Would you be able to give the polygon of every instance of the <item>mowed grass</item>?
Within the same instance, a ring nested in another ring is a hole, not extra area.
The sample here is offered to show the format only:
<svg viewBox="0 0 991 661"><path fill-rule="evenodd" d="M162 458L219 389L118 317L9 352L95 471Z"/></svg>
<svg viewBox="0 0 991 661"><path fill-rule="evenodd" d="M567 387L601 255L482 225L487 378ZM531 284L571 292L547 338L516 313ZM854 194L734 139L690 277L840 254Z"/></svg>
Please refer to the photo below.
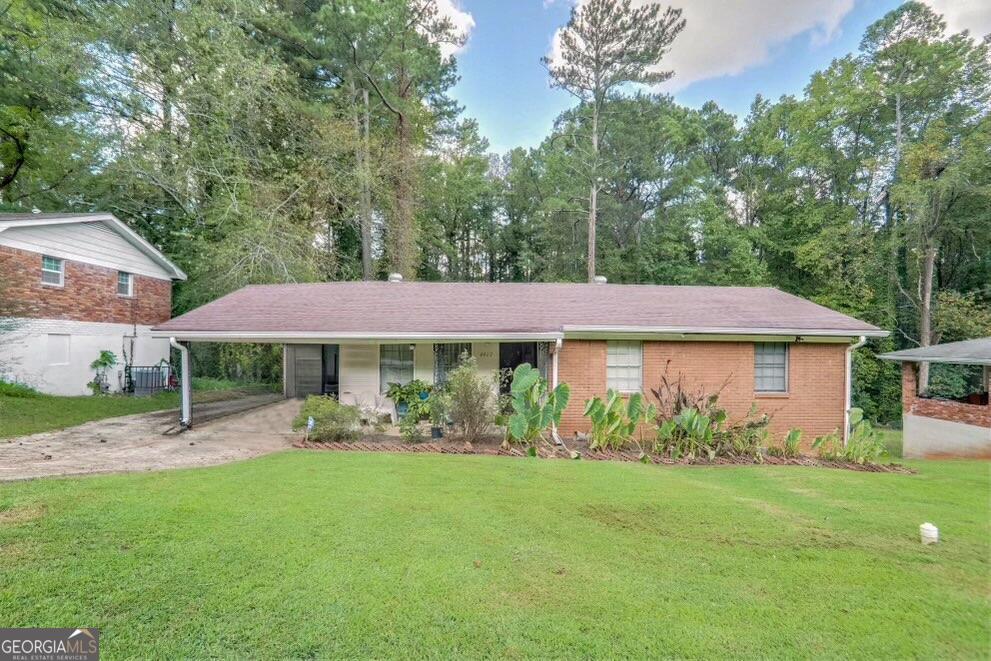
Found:
<svg viewBox="0 0 991 661"><path fill-rule="evenodd" d="M917 475L863 473L794 467L668 467L582 461L291 451L217 468L0 484L0 609L4 626L99 626L104 657L519 657L632 656L681 657L988 658L990 637L991 464L978 462L917 462ZM942 542L933 548L920 545L917 526L925 520L939 525Z"/></svg>
<svg viewBox="0 0 991 661"><path fill-rule="evenodd" d="M98 419L179 408L180 402L179 392L164 392L151 396L140 397L120 395L84 396L58 396L42 394L23 387L0 383L0 439L62 429ZM194 390L193 401L199 403L233 398L248 394L266 392L272 389L268 386L211 379L193 379Z"/></svg>

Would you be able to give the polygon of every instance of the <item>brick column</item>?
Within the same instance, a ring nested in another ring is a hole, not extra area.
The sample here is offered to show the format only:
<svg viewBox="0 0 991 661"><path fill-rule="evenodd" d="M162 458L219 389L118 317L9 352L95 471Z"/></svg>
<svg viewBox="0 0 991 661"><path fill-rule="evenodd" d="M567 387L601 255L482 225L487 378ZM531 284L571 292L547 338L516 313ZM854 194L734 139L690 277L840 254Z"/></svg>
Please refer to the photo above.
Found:
<svg viewBox="0 0 991 661"><path fill-rule="evenodd" d="M902 362L902 395L903 413L911 413L917 394L917 370L915 362Z"/></svg>

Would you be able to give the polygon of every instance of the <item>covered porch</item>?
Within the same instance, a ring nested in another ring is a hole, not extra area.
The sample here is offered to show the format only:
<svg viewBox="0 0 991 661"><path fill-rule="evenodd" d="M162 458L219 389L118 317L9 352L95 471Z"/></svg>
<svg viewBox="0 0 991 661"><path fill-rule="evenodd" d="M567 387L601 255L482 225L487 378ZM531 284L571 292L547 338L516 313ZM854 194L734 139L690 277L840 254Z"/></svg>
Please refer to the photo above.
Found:
<svg viewBox="0 0 991 661"><path fill-rule="evenodd" d="M199 333L170 335L170 343L180 352L182 393L181 424L188 429L195 421L187 375L192 374L189 345L196 342L243 342L282 345L283 394L287 398L303 398L310 395L332 396L345 404L390 415L395 415L394 403L385 395L391 383L404 385L416 379L432 385L445 383L448 374L465 355L472 357L481 373L491 377L494 386L508 387L508 383L501 383L498 377L524 363L535 365L554 387L558 381L558 359L563 335L556 333L525 333L477 336L469 335L400 335L359 337L340 334L278 337L261 334L231 334Z"/></svg>

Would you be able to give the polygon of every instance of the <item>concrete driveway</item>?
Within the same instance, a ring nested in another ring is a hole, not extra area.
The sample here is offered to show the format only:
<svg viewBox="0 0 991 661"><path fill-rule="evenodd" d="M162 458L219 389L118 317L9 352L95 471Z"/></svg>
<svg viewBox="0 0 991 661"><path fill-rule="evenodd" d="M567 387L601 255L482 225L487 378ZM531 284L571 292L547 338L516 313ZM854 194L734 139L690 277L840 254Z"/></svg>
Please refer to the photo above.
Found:
<svg viewBox="0 0 991 661"><path fill-rule="evenodd" d="M0 443L0 481L63 475L156 470L171 468L215 465L262 455L289 447L300 435L291 431L291 422L301 406L301 401L269 397L267 401L243 402L243 406L250 404L254 407L240 413L228 403L219 403L216 411L208 405L194 406L194 427L184 433L174 433L177 412L165 411L98 420L63 430L15 438ZM196 421L213 417L204 423Z"/></svg>

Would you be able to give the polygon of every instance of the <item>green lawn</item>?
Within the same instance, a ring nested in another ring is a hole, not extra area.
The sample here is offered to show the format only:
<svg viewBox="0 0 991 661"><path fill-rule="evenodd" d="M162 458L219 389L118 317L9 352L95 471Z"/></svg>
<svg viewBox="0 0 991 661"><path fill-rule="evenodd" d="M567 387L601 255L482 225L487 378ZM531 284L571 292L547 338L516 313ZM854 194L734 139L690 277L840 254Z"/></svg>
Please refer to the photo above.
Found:
<svg viewBox="0 0 991 661"><path fill-rule="evenodd" d="M74 397L42 395L21 387L0 383L0 439L60 429L104 418L178 408L180 395L176 392L162 393L153 396L137 397L115 395ZM252 392L265 390L267 386L251 385L229 381L209 379L194 379L194 402L215 401L244 394L246 388Z"/></svg>
<svg viewBox="0 0 991 661"><path fill-rule="evenodd" d="M474 457L292 451L218 468L0 484L0 611L4 626L99 626L106 657L444 657L597 656L932 657L987 658L991 650L989 464L980 462L917 462L918 475L879 474L792 467L661 467L633 464ZM917 527L925 520L940 526L942 542L933 548L920 546Z"/></svg>

